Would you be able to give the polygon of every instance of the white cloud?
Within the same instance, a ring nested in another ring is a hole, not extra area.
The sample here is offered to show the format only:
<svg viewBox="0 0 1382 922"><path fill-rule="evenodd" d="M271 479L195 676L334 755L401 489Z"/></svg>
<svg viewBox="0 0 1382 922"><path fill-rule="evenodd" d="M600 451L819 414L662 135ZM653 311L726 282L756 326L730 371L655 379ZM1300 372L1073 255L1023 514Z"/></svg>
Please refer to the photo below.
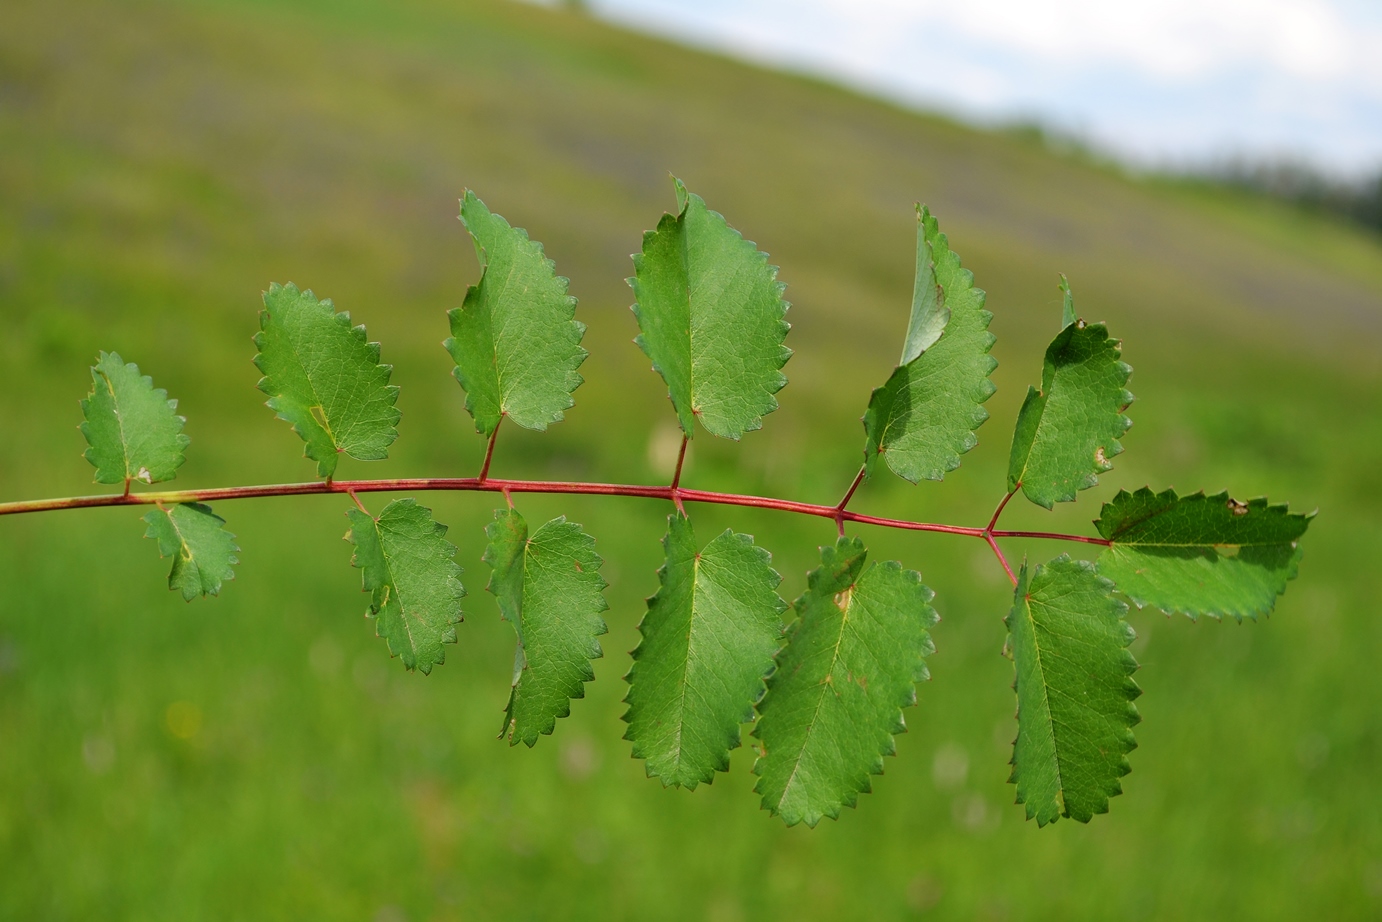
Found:
<svg viewBox="0 0 1382 922"><path fill-rule="evenodd" d="M775 4L783 14L810 9L843 23L867 18L883 24L893 35L934 24L949 26L974 39L1066 64L1118 62L1157 76L1182 79L1205 76L1242 62L1259 61L1304 77L1338 76L1354 53L1349 31L1334 8L1318 0L1164 0L1157 2L1109 2L1105 0L1048 0L1042 3L1007 0L971 0L961 4L922 0L870 0L809 0L804 4Z"/></svg>
<svg viewBox="0 0 1382 922"><path fill-rule="evenodd" d="M948 108L984 120L1036 115L1064 127L1075 127L1122 154L1139 160L1196 159L1232 151L1262 154L1298 153L1340 170L1362 170L1382 162L1382 3L1372 0L942 0L594 0L598 12L654 31L765 61L823 73L904 100Z"/></svg>

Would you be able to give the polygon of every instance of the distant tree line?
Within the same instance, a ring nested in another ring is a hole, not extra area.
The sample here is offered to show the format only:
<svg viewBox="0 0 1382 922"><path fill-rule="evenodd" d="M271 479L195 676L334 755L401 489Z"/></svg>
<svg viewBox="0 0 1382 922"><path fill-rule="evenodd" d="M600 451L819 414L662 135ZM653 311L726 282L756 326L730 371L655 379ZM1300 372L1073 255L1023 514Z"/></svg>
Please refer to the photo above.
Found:
<svg viewBox="0 0 1382 922"><path fill-rule="evenodd" d="M1245 189L1294 203L1307 209L1341 216L1378 231L1382 231L1382 168L1369 178L1348 180L1330 177L1311 165L1293 161L1261 162L1234 161L1213 168L1208 172L1209 178L1231 186Z"/></svg>
<svg viewBox="0 0 1382 922"><path fill-rule="evenodd" d="M1266 159L1230 158L1197 163L1163 164L1161 168L1152 167L1150 172L1175 181L1187 178L1246 191L1291 203L1306 210L1340 217L1382 233L1382 164L1373 172L1345 178L1330 174L1306 160L1286 158ZM1078 132L1044 123L1038 119L1026 118L1005 123L999 128L1008 136L1039 145L1057 154L1114 170L1129 170L1133 176L1149 176L1142 168L1133 167Z"/></svg>

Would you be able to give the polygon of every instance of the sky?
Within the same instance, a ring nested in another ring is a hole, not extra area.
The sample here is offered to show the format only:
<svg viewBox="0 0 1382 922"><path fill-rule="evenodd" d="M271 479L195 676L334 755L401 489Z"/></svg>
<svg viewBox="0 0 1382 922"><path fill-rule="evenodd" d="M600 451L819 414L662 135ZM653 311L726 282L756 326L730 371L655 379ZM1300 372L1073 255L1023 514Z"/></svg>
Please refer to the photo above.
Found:
<svg viewBox="0 0 1382 922"><path fill-rule="evenodd" d="M1251 161L1302 160L1344 178L1382 172L1382 0L871 0L587 0L586 6L602 18L769 65L820 75L915 107L951 114L979 124L1039 123L1136 166L1158 169L1201 168L1239 157Z"/></svg>

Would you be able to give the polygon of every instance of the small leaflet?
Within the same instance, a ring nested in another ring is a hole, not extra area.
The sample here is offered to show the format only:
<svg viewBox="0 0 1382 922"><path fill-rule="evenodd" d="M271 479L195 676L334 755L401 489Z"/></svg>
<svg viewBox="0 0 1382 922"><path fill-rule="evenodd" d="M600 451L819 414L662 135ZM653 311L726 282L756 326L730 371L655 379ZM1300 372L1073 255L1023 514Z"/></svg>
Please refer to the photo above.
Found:
<svg viewBox="0 0 1382 922"><path fill-rule="evenodd" d="M880 456L891 470L908 481L939 480L962 463L960 456L978 444L975 431L989 416L983 405L996 389L989 378L997 363L989 353L996 338L987 329L992 316L984 307L984 292L974 286L973 274L964 268L927 208L918 207L917 273L912 310L902 356L903 360L883 386L873 391L864 419L866 434L865 461L870 477Z"/></svg>
<svg viewBox="0 0 1382 922"><path fill-rule="evenodd" d="M95 482L106 484L155 483L173 479L185 459L184 451L191 439L182 432L185 418L176 414L177 400L169 399L165 390L154 388L151 377L141 375L136 364L125 364L119 354L102 352L92 369L93 391L80 403L85 419L79 428L90 445L83 456L96 468Z"/></svg>
<svg viewBox="0 0 1382 922"><path fill-rule="evenodd" d="M487 588L496 598L503 618L513 625L517 638L511 695L505 710L505 723L500 735L508 737L512 746L521 741L531 747L541 734L552 734L557 719L570 715L570 699L584 697L584 683L595 679L591 660L603 656L597 636L608 632L600 613L609 608L602 594L607 584L598 573L603 561L594 551L595 540L563 517L551 520L530 536L525 520L515 509L498 510L486 530L489 543L483 559L494 569Z"/></svg>
<svg viewBox="0 0 1382 922"><path fill-rule="evenodd" d="M1069 285L1067 277L1062 273L1059 288L1062 293L1062 317L1061 326L1062 330L1079 320L1073 301L1073 293Z"/></svg>
<svg viewBox="0 0 1382 922"><path fill-rule="evenodd" d="M762 754L754 767L764 808L780 816L789 826L802 822L814 827L824 815L835 819L843 806L855 806L858 794L871 791L870 776L883 773L883 756L895 754L894 734L906 731L901 709L916 704L915 682L929 678L924 658L935 651L928 630L939 618L929 603L934 595L917 574L892 561L863 568L868 553L859 538L841 537L835 546L821 548L822 565L808 575L808 590L795 603L796 616L758 709L760 718L752 734L762 743Z"/></svg>
<svg viewBox="0 0 1382 922"><path fill-rule="evenodd" d="M477 431L488 438L506 416L524 428L542 430L563 419L564 411L574 404L572 393L584 381L576 370L589 354L580 345L586 326L573 319L577 301L568 294L568 279L556 275L554 262L546 257L541 243L530 240L524 229L511 227L503 217L492 213L474 193L467 190L461 204L461 221L472 236L482 271L480 281L467 290L463 306L448 313L452 335L444 344L455 362L454 375L466 392L466 408L474 418Z"/></svg>
<svg viewBox="0 0 1382 922"><path fill-rule="evenodd" d="M1171 489L1157 494L1145 487L1132 494L1122 490L1104 506L1096 526L1102 536L1112 542L1098 559L1098 570L1139 607L1151 605L1167 613L1182 612L1194 619L1231 617L1238 621L1269 615L1288 581L1296 577L1302 553L1299 543L1314 514L1291 513L1285 504L1271 505L1265 497L1239 503L1226 493L1178 495Z"/></svg>
<svg viewBox="0 0 1382 922"><path fill-rule="evenodd" d="M1124 412L1134 397L1125 387L1133 369L1121 360L1121 343L1109 337L1105 324L1085 324L1074 317L1073 300L1067 283L1062 276L1063 306L1063 327L1046 350L1041 389L1030 388L1019 413L1010 454L1008 491L1020 489L1031 502L1051 510L1055 503L1075 501L1077 492L1097 485L1097 475L1112 469L1111 458L1123 450L1119 439L1132 424Z"/></svg>
<svg viewBox="0 0 1382 922"><path fill-rule="evenodd" d="M169 580L169 589L178 592L189 602L198 596L218 595L223 583L234 578L233 566L239 562L236 556L240 549L235 543L235 536L224 528L225 520L213 513L209 506L199 503L182 503L166 507L161 506L146 514L142 520L148 525L145 536L157 541L160 556L173 560Z"/></svg>
<svg viewBox="0 0 1382 922"><path fill-rule="evenodd" d="M357 509L347 511L350 527L345 539L356 545L351 564L363 571L363 590L373 594L367 616L376 619L376 634L386 640L391 655L399 656L406 669L430 673L433 666L444 662L444 644L457 642L456 624L462 620L460 601L466 593L459 579L461 568L453 561L455 547L444 538L448 527L434 521L430 510L409 498L391 502L376 519Z"/></svg>
<svg viewBox="0 0 1382 922"><path fill-rule="evenodd" d="M624 738L633 742L633 756L646 760L647 775L659 777L665 786L678 785L691 789L712 781L715 771L728 771L730 751L740 745L740 725L752 719L754 705L764 693L764 682L782 638L781 613L788 608L775 591L781 578L770 566L770 553L754 545L750 536L725 531L698 553L690 520L680 513L671 516L665 540L666 562L659 571L660 589L648 602L648 610L639 627L642 639L633 654L624 719L629 725Z"/></svg>
<svg viewBox="0 0 1382 922"><path fill-rule="evenodd" d="M368 341L364 326L351 326L349 313L336 313L331 300L318 300L310 290L300 292L292 283L282 286L274 283L263 297L264 308L260 314L261 329L253 339L259 351L254 361L264 376L257 386L270 397L266 404L306 441L305 456L317 462L319 477L332 478L341 453L362 460L382 460L398 434L396 427L401 415L395 405L399 388L388 384L393 366L379 363L380 345Z"/></svg>
<svg viewBox="0 0 1382 922"><path fill-rule="evenodd" d="M937 280L933 245L924 231L925 220L930 215L923 206L917 205L918 232L913 300L912 307L899 366L906 366L916 359L940 339L950 319L950 310L946 303L944 290Z"/></svg>
<svg viewBox="0 0 1382 922"><path fill-rule="evenodd" d="M737 440L747 431L761 428L763 416L778 408L775 395L788 381L780 371L793 353L782 344L791 325L782 320L790 304L782 298L786 285L776 280L777 268L718 213L676 179L678 214L664 214L655 230L644 233L642 252L634 255L635 276L628 280L637 298L633 307L641 332L636 341L666 383L683 432L692 438L695 418L713 435Z"/></svg>
<svg viewBox="0 0 1382 922"><path fill-rule="evenodd" d="M1009 781L1017 786L1017 803L1025 804L1027 816L1043 826L1063 816L1085 822L1108 809L1109 798L1122 793L1120 778L1131 770L1126 755L1136 747L1131 728L1141 721L1133 702L1142 692L1131 677L1138 667L1127 647L1135 635L1123 618L1128 607L1112 595L1113 583L1098 576L1092 564L1063 555L1029 573L1025 562L1020 572L1013 607L1005 622L1009 632L1006 650L1014 662L1018 729Z"/></svg>

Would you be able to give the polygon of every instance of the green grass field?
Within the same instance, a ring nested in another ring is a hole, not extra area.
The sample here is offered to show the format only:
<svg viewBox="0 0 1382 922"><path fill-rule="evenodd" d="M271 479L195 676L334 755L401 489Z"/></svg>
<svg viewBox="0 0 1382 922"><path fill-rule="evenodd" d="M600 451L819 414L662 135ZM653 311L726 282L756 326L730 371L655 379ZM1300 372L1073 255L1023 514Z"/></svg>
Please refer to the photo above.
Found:
<svg viewBox="0 0 1382 922"><path fill-rule="evenodd" d="M859 466L867 395L891 370L907 319L914 251L913 201L927 201L990 299L999 387L978 447L945 483L913 487L885 474L859 493L860 511L981 525L1001 494L1013 417L1060 317L1057 272L1068 273L1085 317L1107 320L1136 370L1127 449L1099 487L1053 515L1017 500L1005 523L1084 530L1117 487L1225 488L1319 509L1300 576L1268 622L1238 626L1133 611L1143 718L1124 794L1089 825L1026 823L1006 779L1014 727L1011 663L1000 656L1010 588L981 542L864 530L874 553L919 569L937 593L936 656L888 772L840 821L791 830L756 808L747 748L715 784L687 794L646 779L623 741L620 698L644 598L655 590L666 507L639 499L523 498L530 522L565 512L597 537L607 564L610 632L587 697L532 751L498 742L514 638L484 587L483 534L493 497L435 494L422 498L451 529L470 594L458 643L429 678L405 673L367 623L339 496L220 505L243 549L237 578L218 599L182 604L133 509L0 519L0 918L9 919L983 919L1362 919L1382 914L1382 671L1375 587L1382 530L1382 240L1213 187L1132 178L1017 136L986 133L616 30L575 14L504 2L7 0L0 20L0 500L96 491L76 427L97 350L117 350L179 398L194 443L176 484L189 487L312 479L300 441L263 406L251 360L259 292L276 280L312 288L367 325L402 386L400 440L386 463L344 462L341 477L472 475L482 456L440 340L477 267L455 205L467 186L545 245L579 298L591 356L569 420L545 434L503 433L496 474L656 482L649 437L674 419L662 385L634 344L628 256L673 200L674 173L774 257L793 303L783 407L739 445L699 436L685 483L833 503ZM777 514L693 508L702 537L732 524L772 550L790 600L834 526ZM1046 560L1064 547L1015 541L1009 553Z"/></svg>

